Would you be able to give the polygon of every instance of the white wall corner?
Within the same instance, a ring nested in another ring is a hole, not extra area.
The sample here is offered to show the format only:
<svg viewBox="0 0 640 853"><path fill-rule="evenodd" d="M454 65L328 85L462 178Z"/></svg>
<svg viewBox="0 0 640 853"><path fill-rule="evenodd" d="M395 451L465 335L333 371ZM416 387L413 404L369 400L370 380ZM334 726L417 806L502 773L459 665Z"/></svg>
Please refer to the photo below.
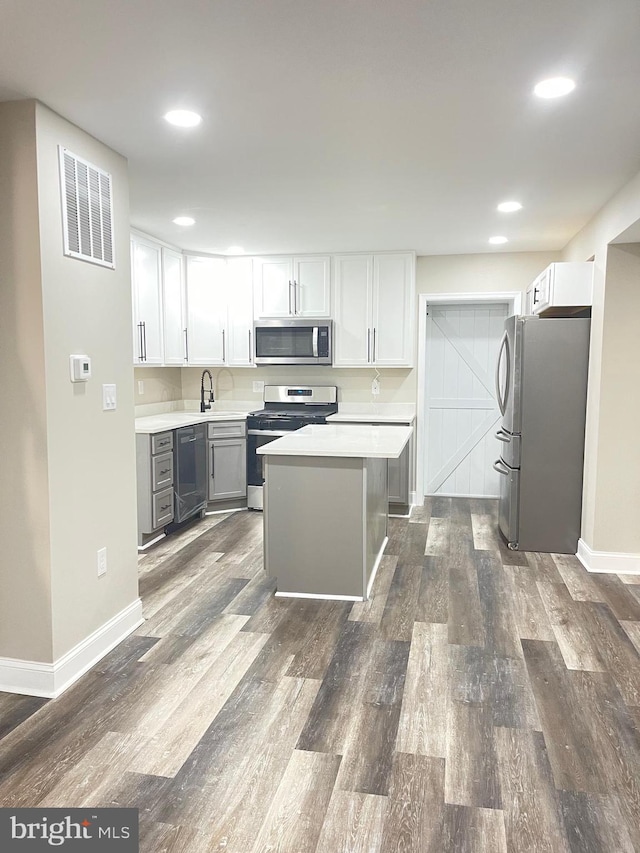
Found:
<svg viewBox="0 0 640 853"><path fill-rule="evenodd" d="M579 538L576 556L589 572L640 575L640 554L614 552L594 551L583 540Z"/></svg>
<svg viewBox="0 0 640 853"><path fill-rule="evenodd" d="M142 604L139 597L111 619L52 664L8 658L0 658L0 692L7 692L55 699L144 622L142 614Z"/></svg>

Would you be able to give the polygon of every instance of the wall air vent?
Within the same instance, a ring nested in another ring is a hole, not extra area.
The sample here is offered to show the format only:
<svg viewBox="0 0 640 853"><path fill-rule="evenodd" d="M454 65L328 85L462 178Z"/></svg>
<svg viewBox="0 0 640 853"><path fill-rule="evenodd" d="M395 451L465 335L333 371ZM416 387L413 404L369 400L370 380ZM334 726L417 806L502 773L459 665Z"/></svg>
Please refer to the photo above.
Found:
<svg viewBox="0 0 640 853"><path fill-rule="evenodd" d="M112 220L113 213L112 198L111 175L60 146L59 148L64 242L64 254L73 257L114 269L114 258Z"/></svg>

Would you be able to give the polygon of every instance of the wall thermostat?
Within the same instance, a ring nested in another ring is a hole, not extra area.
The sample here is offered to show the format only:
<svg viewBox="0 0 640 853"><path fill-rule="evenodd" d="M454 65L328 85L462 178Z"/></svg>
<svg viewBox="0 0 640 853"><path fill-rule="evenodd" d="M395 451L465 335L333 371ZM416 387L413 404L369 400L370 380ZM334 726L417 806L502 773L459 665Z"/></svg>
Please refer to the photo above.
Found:
<svg viewBox="0 0 640 853"><path fill-rule="evenodd" d="M91 360L89 356L76 354L70 356L70 376L72 382L78 382L87 381L91 376Z"/></svg>

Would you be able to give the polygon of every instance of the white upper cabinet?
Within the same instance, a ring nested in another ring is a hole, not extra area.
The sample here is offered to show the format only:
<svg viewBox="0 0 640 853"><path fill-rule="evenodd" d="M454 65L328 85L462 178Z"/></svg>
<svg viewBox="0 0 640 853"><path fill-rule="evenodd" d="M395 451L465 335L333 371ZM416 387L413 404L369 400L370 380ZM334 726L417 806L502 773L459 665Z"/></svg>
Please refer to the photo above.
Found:
<svg viewBox="0 0 640 853"><path fill-rule="evenodd" d="M184 304L183 258L181 254L163 246L162 251L162 291L163 315L164 365L183 365L186 361L186 328Z"/></svg>
<svg viewBox="0 0 640 853"><path fill-rule="evenodd" d="M372 343L371 352L373 363L382 366L411 366L413 361L413 329L415 289L415 259L413 255L403 253L374 255L373 284Z"/></svg>
<svg viewBox="0 0 640 853"><path fill-rule="evenodd" d="M161 250L159 246L134 235L131 240L132 288L134 348L134 363L142 365L154 365L163 364L162 318L161 273Z"/></svg>
<svg viewBox="0 0 640 853"><path fill-rule="evenodd" d="M254 259L254 280L255 318L304 317L330 318L331 314L330 283L330 256L270 257Z"/></svg>
<svg viewBox="0 0 640 853"><path fill-rule="evenodd" d="M226 264L224 258L214 258L187 256L186 263L186 286L187 332L186 338L187 360L188 365L221 365L225 364L226 346Z"/></svg>
<svg viewBox="0 0 640 853"><path fill-rule="evenodd" d="M227 299L227 319L228 341L225 354L227 365L244 367L253 366L252 344L253 334L253 267L251 258L230 258L227 262L227 281L226 285Z"/></svg>
<svg viewBox="0 0 640 853"><path fill-rule="evenodd" d="M569 313L578 309L591 306L593 302L593 262L557 262L549 265L534 281L527 290L526 299L526 313L543 313L560 312Z"/></svg>
<svg viewBox="0 0 640 853"><path fill-rule="evenodd" d="M334 297L335 314L334 333L334 365L369 366L371 362L371 329L373 282L373 255L346 255L334 257L335 292Z"/></svg>
<svg viewBox="0 0 640 853"><path fill-rule="evenodd" d="M382 367L411 367L413 362L414 335L415 257L412 253L389 253L372 255L339 255L334 258L335 292L334 366L355 367L377 366Z"/></svg>

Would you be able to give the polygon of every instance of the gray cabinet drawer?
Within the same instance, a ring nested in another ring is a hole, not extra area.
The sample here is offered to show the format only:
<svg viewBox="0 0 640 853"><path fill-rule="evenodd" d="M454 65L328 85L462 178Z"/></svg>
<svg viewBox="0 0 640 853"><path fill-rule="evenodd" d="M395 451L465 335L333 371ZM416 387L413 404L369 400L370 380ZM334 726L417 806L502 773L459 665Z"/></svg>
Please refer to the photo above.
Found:
<svg viewBox="0 0 640 853"><path fill-rule="evenodd" d="M245 437L246 431L246 421L229 421L209 422L208 427L208 438L213 439L224 438Z"/></svg>
<svg viewBox="0 0 640 853"><path fill-rule="evenodd" d="M152 523L153 529L159 528L169 523L174 518L173 505L173 488L170 487L152 496Z"/></svg>
<svg viewBox="0 0 640 853"><path fill-rule="evenodd" d="M173 450L173 434L172 430L167 432L155 434L151 436L151 453L154 455L168 451Z"/></svg>
<svg viewBox="0 0 640 853"><path fill-rule="evenodd" d="M173 452L167 453L152 457L152 491L157 491L173 485Z"/></svg>

